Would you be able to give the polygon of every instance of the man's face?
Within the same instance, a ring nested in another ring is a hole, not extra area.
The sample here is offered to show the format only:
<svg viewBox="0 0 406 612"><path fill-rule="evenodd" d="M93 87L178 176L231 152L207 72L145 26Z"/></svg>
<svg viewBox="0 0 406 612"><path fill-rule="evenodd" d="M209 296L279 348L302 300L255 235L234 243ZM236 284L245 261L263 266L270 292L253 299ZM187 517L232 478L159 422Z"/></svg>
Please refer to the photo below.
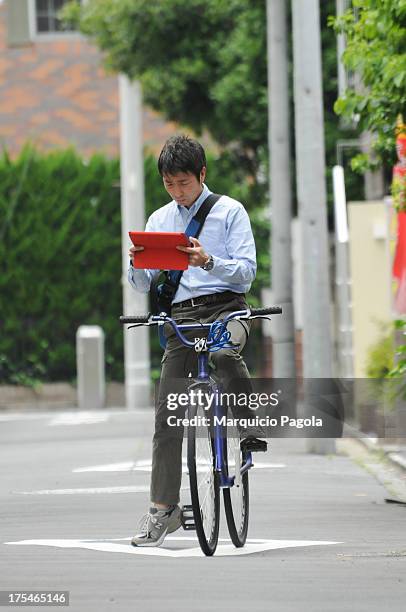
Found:
<svg viewBox="0 0 406 612"><path fill-rule="evenodd" d="M174 175L164 174L163 179L164 187L171 197L179 204L188 208L192 205L202 192L202 184L205 178L206 168L204 167L200 175L200 182L195 175L189 172L179 172Z"/></svg>

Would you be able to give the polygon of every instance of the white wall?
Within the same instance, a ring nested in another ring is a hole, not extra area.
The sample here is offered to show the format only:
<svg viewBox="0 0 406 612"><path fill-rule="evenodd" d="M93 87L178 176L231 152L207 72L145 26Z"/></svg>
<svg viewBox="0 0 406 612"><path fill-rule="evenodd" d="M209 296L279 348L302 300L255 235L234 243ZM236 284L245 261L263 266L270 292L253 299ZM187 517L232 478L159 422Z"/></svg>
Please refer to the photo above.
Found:
<svg viewBox="0 0 406 612"><path fill-rule="evenodd" d="M389 206L381 201L376 202L350 202L348 206L349 231L350 269L351 280L354 368L354 377L365 377L367 357L370 347L382 336L381 325L392 321L391 303L392 305L391 288L392 284L389 221Z"/></svg>

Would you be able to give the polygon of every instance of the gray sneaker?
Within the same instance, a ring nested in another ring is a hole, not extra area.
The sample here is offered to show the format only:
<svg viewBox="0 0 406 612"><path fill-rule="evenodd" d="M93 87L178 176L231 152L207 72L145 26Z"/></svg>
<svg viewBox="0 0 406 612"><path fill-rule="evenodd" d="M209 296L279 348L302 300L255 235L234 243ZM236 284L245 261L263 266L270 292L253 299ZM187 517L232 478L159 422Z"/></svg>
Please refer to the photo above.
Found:
<svg viewBox="0 0 406 612"><path fill-rule="evenodd" d="M140 532L135 535L131 541L131 545L136 546L154 546L156 547L161 545L166 535L175 531L181 527L181 508L177 505L169 510L158 510L157 508L151 507L148 513L141 518L140 525Z"/></svg>

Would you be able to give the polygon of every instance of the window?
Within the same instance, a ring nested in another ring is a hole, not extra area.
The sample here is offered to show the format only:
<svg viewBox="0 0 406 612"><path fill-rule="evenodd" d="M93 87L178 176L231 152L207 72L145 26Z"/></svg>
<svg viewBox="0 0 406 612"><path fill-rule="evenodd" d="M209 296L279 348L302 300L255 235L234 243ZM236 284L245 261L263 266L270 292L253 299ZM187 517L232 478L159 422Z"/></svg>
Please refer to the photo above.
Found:
<svg viewBox="0 0 406 612"><path fill-rule="evenodd" d="M36 32L39 34L50 33L64 31L60 21L57 16L59 11L68 0L35 0L35 16Z"/></svg>

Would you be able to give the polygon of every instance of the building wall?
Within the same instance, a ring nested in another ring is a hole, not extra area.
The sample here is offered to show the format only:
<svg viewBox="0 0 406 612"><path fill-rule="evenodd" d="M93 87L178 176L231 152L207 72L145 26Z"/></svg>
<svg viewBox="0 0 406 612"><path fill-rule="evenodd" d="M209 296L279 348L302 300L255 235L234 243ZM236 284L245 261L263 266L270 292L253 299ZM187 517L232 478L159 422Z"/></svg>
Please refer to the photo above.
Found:
<svg viewBox="0 0 406 612"><path fill-rule="evenodd" d="M119 104L117 75L107 75L101 65L101 56L98 50L77 34L37 41L21 47L7 47L7 3L0 3L0 146L4 145L14 157L29 139L43 150L73 145L86 157L97 151L112 156L119 155ZM164 121L157 113L145 108L143 115L143 143L157 154L166 139L176 131L176 125Z"/></svg>
<svg viewBox="0 0 406 612"><path fill-rule="evenodd" d="M372 345L377 342L382 335L382 325L389 324L393 319L392 310L390 232L389 223L389 207L383 202L350 202L348 206L349 222L350 273L351 279L354 368L354 374L356 378L366 377L366 365L369 351Z"/></svg>

